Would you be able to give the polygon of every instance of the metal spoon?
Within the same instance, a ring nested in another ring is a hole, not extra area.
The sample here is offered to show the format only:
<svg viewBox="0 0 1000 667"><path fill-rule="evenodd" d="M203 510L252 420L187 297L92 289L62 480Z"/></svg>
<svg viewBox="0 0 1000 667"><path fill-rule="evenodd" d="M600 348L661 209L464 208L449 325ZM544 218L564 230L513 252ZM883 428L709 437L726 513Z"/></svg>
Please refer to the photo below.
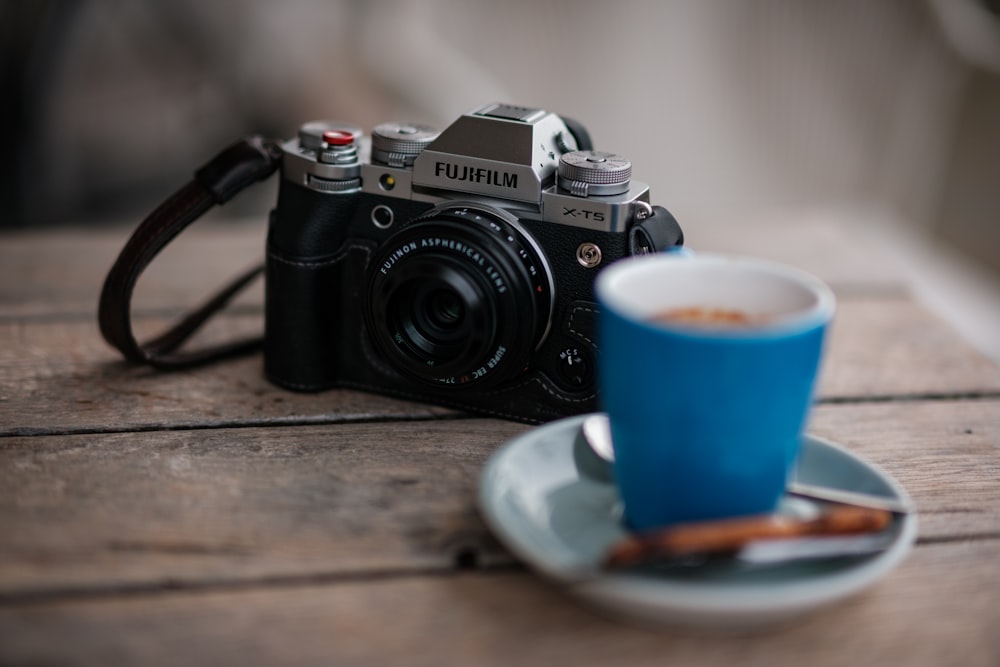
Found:
<svg viewBox="0 0 1000 667"><path fill-rule="evenodd" d="M614 449L607 414L592 414L585 418L574 443L574 458L580 473L596 481L611 483L613 479ZM788 494L817 501L838 503L873 509L885 510L898 514L909 514L912 510L908 503L896 498L827 487L793 480L789 482L786 490Z"/></svg>

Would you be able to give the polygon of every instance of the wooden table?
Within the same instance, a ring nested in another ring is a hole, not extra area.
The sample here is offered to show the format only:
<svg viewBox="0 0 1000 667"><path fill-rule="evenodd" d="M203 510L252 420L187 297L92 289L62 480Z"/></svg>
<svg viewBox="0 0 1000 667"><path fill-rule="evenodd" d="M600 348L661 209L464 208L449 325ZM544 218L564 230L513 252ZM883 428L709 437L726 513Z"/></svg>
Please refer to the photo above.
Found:
<svg viewBox="0 0 1000 667"><path fill-rule="evenodd" d="M528 426L349 391L301 395L277 389L263 379L258 357L168 374L123 364L97 333L95 311L99 283L130 230L120 228L7 233L0 237L0 664L204 665L592 665L1000 665L1000 371L919 304L858 229L806 214L793 225L770 228L764 222L717 229L687 221L688 243L701 250L737 251L776 258L813 270L833 285L840 303L811 429L885 468L911 492L920 512L920 540L903 565L861 595L789 626L738 637L632 627L596 613L521 566L487 531L474 504L482 464L499 445ZM135 319L142 330L153 331L263 253L262 225L216 223L190 229L153 266L139 286ZM215 327L214 336L260 327L261 290L240 301Z"/></svg>

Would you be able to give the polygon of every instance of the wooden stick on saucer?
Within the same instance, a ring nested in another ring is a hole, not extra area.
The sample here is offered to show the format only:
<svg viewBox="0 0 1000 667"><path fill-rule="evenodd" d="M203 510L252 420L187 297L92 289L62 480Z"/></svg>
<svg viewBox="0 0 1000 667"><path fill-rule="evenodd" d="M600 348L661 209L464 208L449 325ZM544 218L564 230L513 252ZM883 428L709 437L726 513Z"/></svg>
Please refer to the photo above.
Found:
<svg viewBox="0 0 1000 667"><path fill-rule="evenodd" d="M841 506L832 508L818 517L806 520L770 515L759 515L676 525L660 530L630 535L611 546L601 565L607 569L625 568L671 558L736 552L750 542L757 540L814 536L850 535L877 532L886 528L893 518L890 511L849 506Z"/></svg>

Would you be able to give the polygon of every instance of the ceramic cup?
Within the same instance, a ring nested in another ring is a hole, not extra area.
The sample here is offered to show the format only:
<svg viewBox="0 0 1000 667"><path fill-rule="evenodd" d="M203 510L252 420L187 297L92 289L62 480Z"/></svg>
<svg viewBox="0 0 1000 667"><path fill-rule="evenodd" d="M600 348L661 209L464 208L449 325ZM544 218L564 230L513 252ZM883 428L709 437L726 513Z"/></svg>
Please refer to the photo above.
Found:
<svg viewBox="0 0 1000 667"><path fill-rule="evenodd" d="M632 530L648 530L676 523L774 511L796 459L821 359L824 335L834 311L834 294L820 280L797 269L758 259L707 255L688 257L658 254L616 261L598 276L595 287L599 305L599 379L603 408L609 415L615 453L615 478L623 500L626 522ZM681 319L658 320L668 312Z"/></svg>

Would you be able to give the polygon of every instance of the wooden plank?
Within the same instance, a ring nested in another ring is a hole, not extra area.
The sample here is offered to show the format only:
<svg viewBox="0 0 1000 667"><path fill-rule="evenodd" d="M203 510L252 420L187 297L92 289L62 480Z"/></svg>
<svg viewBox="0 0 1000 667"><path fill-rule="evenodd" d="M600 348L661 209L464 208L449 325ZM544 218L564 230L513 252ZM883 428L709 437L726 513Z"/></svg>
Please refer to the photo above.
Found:
<svg viewBox="0 0 1000 667"><path fill-rule="evenodd" d="M0 439L0 590L11 592L127 586L151 581L203 582L318 573L390 571L406 568L451 568L462 553L488 543L483 553L500 553L478 518L473 500L481 464L497 445L527 427L503 421L471 420L459 422L415 422L263 429L222 429L150 433Z"/></svg>
<svg viewBox="0 0 1000 667"><path fill-rule="evenodd" d="M103 279L132 230L124 227L74 228L52 230L0 232L0 316L7 318L19 317L88 316L94 312ZM876 246L858 240L859 231L850 221L817 214L805 214L794 220L747 220L738 225L712 221L690 221L685 228L689 245L700 251L748 254L784 262L812 271L848 296L860 292L899 292L906 289ZM139 283L135 298L136 312L185 308L209 294L229 278L263 258L266 227L261 219L204 221L187 229L154 261ZM261 303L262 292L257 288L244 303Z"/></svg>
<svg viewBox="0 0 1000 667"><path fill-rule="evenodd" d="M116 353L101 340L94 323L79 321L29 321L0 323L0 435L95 430L141 430L199 425L267 424L279 421L365 419L379 416L424 418L452 411L348 391L301 394L278 389L263 379L260 356L177 373L164 373L123 364ZM940 396L978 394L1000 391L1000 368L957 340L948 327L907 298L855 298L842 304L830 340L819 395L826 400L858 399L898 396ZM212 326L208 339L223 339L260 332L260 318L250 313L222 318ZM151 334L165 325L163 318L142 318L139 329Z"/></svg>
<svg viewBox="0 0 1000 667"><path fill-rule="evenodd" d="M1000 368L958 337L952 329L921 306L907 298L877 297L859 297L840 301L829 339L819 389L819 396L824 399L862 398L975 394L1000 391Z"/></svg>
<svg viewBox="0 0 1000 667"><path fill-rule="evenodd" d="M200 592L180 592L0 606L0 663L82 665L287 665L513 665L548 667L555 665L688 665L700 667L799 665L822 667L861 664L883 665L993 667L1000 662L1000 642L995 631L1000 623L1000 579L996 575L997 543L943 544L919 548L896 570L868 590L840 604L801 618L792 625L741 635L639 628L603 617L529 573L514 572L431 577L423 576Z"/></svg>
<svg viewBox="0 0 1000 667"><path fill-rule="evenodd" d="M1000 403L995 400L975 401L890 402L853 405L821 405L813 412L808 431L839 443L876 464L900 481L916 502L920 516L920 539L926 542L977 537L1000 537Z"/></svg>
<svg viewBox="0 0 1000 667"><path fill-rule="evenodd" d="M900 268L889 259L880 239L872 233L872 228L886 222L875 212L843 209L820 209L758 214L740 219L731 218L727 220L712 219L683 221L687 245L697 253L715 253L748 255L796 266L813 273L830 284L844 296L856 293L884 293L905 289Z"/></svg>
<svg viewBox="0 0 1000 667"><path fill-rule="evenodd" d="M379 418L425 418L454 414L453 410L347 390L335 390L319 393L297 393L278 388L265 379L260 355L218 363L203 368L167 373L123 363L119 354L102 340L95 324L78 322L0 323L0 435L92 431L135 431L219 425L354 421ZM259 318L251 315L220 318L199 342L253 335L260 330ZM163 326L163 319L143 321L150 332Z"/></svg>
<svg viewBox="0 0 1000 667"><path fill-rule="evenodd" d="M97 301L104 278L132 230L125 228L75 228L0 233L0 313L5 319L55 316L96 317ZM210 294L239 272L263 260L265 227L263 220L241 224L206 223L189 228L158 256L140 280L135 295L136 312L170 310L191 306ZM262 289L253 290L250 302L262 303Z"/></svg>
<svg viewBox="0 0 1000 667"><path fill-rule="evenodd" d="M60 231L0 235L0 275L4 278L0 293L0 314L6 319L21 318L94 317L103 280L128 235L126 231L68 229ZM137 312L176 311L193 305L216 290L237 273L263 260L263 225L252 229L209 226L208 230L194 229L180 237L157 258L139 281L134 300ZM249 296L241 298L238 303L261 303L263 291L257 286L248 290Z"/></svg>
<svg viewBox="0 0 1000 667"><path fill-rule="evenodd" d="M499 445L528 427L498 420L470 419L446 421L377 423L320 427L227 429L0 439L0 593L0 597L17 599L50 593L107 591L168 586L214 586L261 580L422 571L449 571L458 565L511 563L510 558L485 529L474 504L482 464ZM841 442L884 468L909 490L921 513L920 539L926 542L1000 538L1000 401L937 401L821 406L813 418L812 431Z"/></svg>

